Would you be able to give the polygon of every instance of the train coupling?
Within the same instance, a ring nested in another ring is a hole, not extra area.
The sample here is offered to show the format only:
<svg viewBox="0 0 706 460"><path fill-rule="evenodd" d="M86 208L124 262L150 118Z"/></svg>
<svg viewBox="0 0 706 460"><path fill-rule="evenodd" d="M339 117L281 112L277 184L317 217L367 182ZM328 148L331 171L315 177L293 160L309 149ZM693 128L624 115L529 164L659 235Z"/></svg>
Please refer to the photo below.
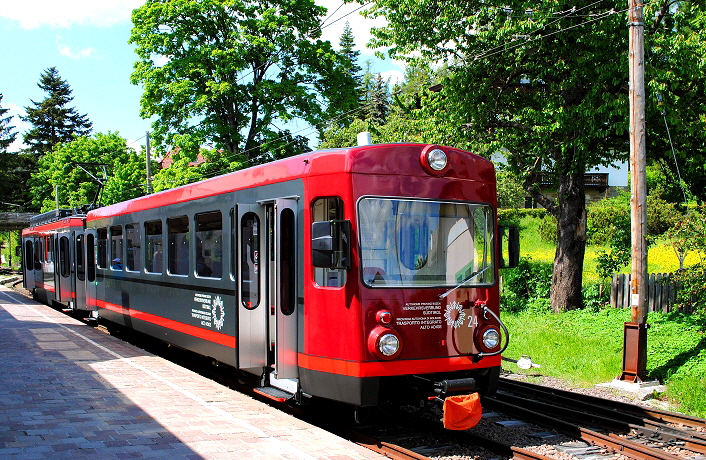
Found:
<svg viewBox="0 0 706 460"><path fill-rule="evenodd" d="M436 382L434 391L436 394L434 400L442 404L444 428L454 430L466 430L471 428L479 422L482 416L482 409L479 394L475 392L476 386L475 378L463 378L461 379L444 380L440 382Z"/></svg>

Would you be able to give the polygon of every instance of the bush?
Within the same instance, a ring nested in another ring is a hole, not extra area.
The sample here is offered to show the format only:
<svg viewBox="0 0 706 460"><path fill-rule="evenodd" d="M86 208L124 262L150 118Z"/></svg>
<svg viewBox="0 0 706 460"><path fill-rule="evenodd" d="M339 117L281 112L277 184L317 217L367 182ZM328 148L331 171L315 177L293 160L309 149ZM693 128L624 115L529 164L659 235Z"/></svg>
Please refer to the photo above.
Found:
<svg viewBox="0 0 706 460"><path fill-rule="evenodd" d="M529 258L521 258L518 267L503 270L504 283L501 298L501 305L503 309L516 312L530 309L549 310L549 297L551 288L552 270L552 264L544 262L534 262Z"/></svg>
<svg viewBox="0 0 706 460"><path fill-rule="evenodd" d="M541 220L538 229L539 234L540 238L544 241L551 242L556 244L558 240L557 229L557 222L556 218L552 215L549 214Z"/></svg>
<svg viewBox="0 0 706 460"><path fill-rule="evenodd" d="M550 215L544 208L538 208L534 209L530 208L515 208L513 209L498 209L498 217L499 225L510 226L520 226L520 221L526 217L530 217L543 218Z"/></svg>
<svg viewBox="0 0 706 460"><path fill-rule="evenodd" d="M619 233L630 235L630 196L625 192L617 197L605 199L594 203L588 206L587 213L587 243L595 245L609 245Z"/></svg>

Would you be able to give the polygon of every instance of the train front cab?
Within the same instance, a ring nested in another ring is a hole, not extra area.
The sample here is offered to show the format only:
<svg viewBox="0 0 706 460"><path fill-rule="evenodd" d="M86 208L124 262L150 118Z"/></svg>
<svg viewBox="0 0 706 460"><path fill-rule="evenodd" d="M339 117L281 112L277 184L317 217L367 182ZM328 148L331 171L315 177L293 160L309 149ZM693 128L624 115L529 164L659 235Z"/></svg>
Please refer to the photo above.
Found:
<svg viewBox="0 0 706 460"><path fill-rule="evenodd" d="M396 145L362 148L351 153L348 171L338 171L338 177L313 171L309 182L310 190L326 190L330 195L312 199L307 239L312 244L305 263L307 270L303 349L299 356L301 387L307 393L360 406L376 406L387 400L425 398L446 392L467 392L475 388L491 393L500 370L501 351L509 336L499 320L498 270L500 244L496 221L495 175L491 162L457 149L446 149L449 164L441 173L428 173L421 157L433 147Z"/></svg>

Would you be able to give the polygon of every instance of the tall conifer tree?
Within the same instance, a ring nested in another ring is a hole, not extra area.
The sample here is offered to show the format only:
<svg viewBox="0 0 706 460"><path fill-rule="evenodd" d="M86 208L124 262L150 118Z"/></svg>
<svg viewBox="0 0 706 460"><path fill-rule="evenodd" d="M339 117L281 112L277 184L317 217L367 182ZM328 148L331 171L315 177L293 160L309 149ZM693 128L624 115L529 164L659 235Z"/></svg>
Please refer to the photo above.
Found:
<svg viewBox="0 0 706 460"><path fill-rule="evenodd" d="M23 136L24 142L29 146L29 150L39 155L43 155L51 151L54 146L61 142L71 142L75 136L85 136L91 133L92 125L86 114L80 115L76 109L67 107L73 100L72 91L68 83L60 77L56 67L52 67L45 70L37 86L49 94L40 102L31 101L33 106L25 107L27 115L21 119L32 124L33 128Z"/></svg>
<svg viewBox="0 0 706 460"><path fill-rule="evenodd" d="M9 147L15 140L17 133L13 132L15 127L9 125L13 116L5 117L4 116L9 110L0 106L0 153L5 153ZM3 95L4 94L0 93L0 104L2 101Z"/></svg>

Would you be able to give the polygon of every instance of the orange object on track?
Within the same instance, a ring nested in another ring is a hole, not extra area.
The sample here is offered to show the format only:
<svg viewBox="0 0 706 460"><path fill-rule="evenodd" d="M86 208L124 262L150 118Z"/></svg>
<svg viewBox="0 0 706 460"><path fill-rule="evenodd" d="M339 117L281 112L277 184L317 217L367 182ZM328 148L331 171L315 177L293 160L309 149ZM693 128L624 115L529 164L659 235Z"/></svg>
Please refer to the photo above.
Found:
<svg viewBox="0 0 706 460"><path fill-rule="evenodd" d="M449 396L444 400L443 409L444 416L443 417L444 428L452 430L466 430L475 426L480 420L482 416L482 409L478 392L472 394L453 396Z"/></svg>

